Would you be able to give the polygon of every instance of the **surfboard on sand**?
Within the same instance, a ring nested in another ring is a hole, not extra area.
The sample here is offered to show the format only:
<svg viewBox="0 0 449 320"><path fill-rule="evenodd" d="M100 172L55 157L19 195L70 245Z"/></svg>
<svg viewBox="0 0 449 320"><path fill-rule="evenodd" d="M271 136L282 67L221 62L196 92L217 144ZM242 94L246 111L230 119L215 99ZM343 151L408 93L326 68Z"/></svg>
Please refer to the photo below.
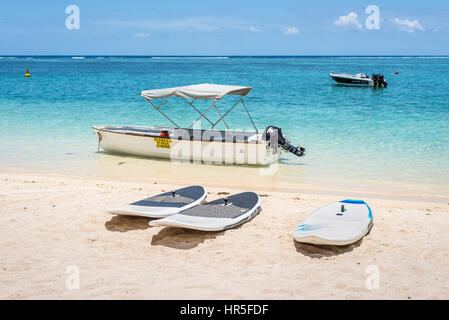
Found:
<svg viewBox="0 0 449 320"><path fill-rule="evenodd" d="M258 195L253 192L246 192L219 199L199 205L162 219L149 222L150 226L161 226L176 227L207 231L219 231L235 227L246 222L256 215L259 211L261 206L261 201Z"/></svg>
<svg viewBox="0 0 449 320"><path fill-rule="evenodd" d="M140 200L125 206L119 208L106 210L108 213L122 215L139 216L155 218L161 218L169 216L198 205L203 202L207 195L206 190L201 186L190 186L188 187L167 192Z"/></svg>
<svg viewBox="0 0 449 320"><path fill-rule="evenodd" d="M320 245L347 245L358 241L368 233L373 224L373 218L371 208L362 200L355 200L347 199L327 205L313 212L304 219L294 232L294 239L299 242Z"/></svg>

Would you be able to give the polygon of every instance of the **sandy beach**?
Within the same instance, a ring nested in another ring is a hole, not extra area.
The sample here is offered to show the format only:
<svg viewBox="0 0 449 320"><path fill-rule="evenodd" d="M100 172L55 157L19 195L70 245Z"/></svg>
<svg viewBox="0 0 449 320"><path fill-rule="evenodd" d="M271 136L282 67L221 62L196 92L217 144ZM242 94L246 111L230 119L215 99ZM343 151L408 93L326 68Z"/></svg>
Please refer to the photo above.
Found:
<svg viewBox="0 0 449 320"><path fill-rule="evenodd" d="M150 227L146 218L120 217L105 213L106 209L123 205L148 196L180 187L179 183L166 184L156 180L135 181L105 178L23 173L2 173L0 183L0 299L341 299L449 299L449 236L446 229L449 224L449 199L427 200L394 199L367 194L363 199L371 206L374 216L374 226L369 234L356 244L342 247L301 245L294 242L292 233L301 220L310 212L328 203L340 200L351 190L310 192L275 191L262 186L257 190L263 201L262 210L253 220L235 229L211 233L172 228ZM208 192L207 201L219 198L225 192L236 193L247 189L203 184ZM378 270L378 288L366 284L373 270ZM79 274L79 289L70 285L74 272Z"/></svg>

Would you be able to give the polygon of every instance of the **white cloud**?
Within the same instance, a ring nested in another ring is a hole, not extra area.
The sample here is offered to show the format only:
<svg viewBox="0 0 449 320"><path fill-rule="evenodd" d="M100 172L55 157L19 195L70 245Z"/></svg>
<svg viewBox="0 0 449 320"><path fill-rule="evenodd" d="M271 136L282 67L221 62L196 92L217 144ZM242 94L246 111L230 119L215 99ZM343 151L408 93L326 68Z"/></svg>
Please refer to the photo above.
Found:
<svg viewBox="0 0 449 320"><path fill-rule="evenodd" d="M132 37L137 38L147 38L151 35L149 33L139 32L132 35L134 36Z"/></svg>
<svg viewBox="0 0 449 320"><path fill-rule="evenodd" d="M355 28L361 30L362 28L362 26L358 20L358 17L356 13L354 12L350 12L348 15L344 16L339 16L337 20L334 21L334 25L339 26L347 27L351 28Z"/></svg>
<svg viewBox="0 0 449 320"><path fill-rule="evenodd" d="M299 30L295 27L284 27L282 31L283 31L284 34L288 35L292 35L299 34Z"/></svg>
<svg viewBox="0 0 449 320"><path fill-rule="evenodd" d="M127 27L130 28L137 28L141 30L174 31L186 31L190 32L194 31L205 32L211 32L229 30L244 30L248 31L249 26L246 22L230 17L187 17L183 18L170 20L121 20L115 19L98 21L94 21L93 24L100 26L119 28Z"/></svg>
<svg viewBox="0 0 449 320"><path fill-rule="evenodd" d="M418 20L415 20L411 21L407 19L401 19L397 17L392 21L397 25L398 25L400 30L405 31L411 33L413 33L418 30L421 31L425 31L425 30Z"/></svg>
<svg viewBox="0 0 449 320"><path fill-rule="evenodd" d="M259 29L253 26L250 26L249 29L251 32L257 33L261 33L262 31Z"/></svg>

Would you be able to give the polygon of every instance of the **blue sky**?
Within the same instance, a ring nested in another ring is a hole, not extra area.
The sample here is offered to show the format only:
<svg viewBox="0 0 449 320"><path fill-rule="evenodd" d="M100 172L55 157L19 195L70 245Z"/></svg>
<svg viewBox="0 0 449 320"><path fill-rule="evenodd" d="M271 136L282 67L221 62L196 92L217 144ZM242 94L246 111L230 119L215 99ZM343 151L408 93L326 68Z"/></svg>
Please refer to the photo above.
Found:
<svg viewBox="0 0 449 320"><path fill-rule="evenodd" d="M221 1L207 0L175 1L129 0L125 1L99 0L56 0L26 1L17 0L0 2L0 55L64 54L71 55L268 55L449 55L449 0L419 1L338 0L309 1L289 0L231 0ZM376 5L380 11L380 30L367 30L365 23L366 15L365 8L369 5ZM66 8L70 5L77 5L80 10L80 30L70 30L66 29Z"/></svg>

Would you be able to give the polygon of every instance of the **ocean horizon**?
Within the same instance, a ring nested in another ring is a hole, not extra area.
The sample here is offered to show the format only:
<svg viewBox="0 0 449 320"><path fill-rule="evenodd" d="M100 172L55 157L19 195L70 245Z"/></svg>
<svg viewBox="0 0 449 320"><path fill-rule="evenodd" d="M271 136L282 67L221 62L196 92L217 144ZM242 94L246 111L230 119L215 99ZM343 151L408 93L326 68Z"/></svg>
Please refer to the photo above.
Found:
<svg viewBox="0 0 449 320"><path fill-rule="evenodd" d="M152 58L163 57L201 57L224 58L311 58L356 57L376 58L377 57L405 58L409 57L416 58L422 57L427 58L449 58L449 55L406 55L390 54L380 55L307 55L174 55L160 54L140 55L126 54L120 55L98 54L18 54L16 55L0 55L0 57L21 57L19 58L28 57L50 57L75 58L82 57L80 58L99 57L118 57L143 58L148 57Z"/></svg>

